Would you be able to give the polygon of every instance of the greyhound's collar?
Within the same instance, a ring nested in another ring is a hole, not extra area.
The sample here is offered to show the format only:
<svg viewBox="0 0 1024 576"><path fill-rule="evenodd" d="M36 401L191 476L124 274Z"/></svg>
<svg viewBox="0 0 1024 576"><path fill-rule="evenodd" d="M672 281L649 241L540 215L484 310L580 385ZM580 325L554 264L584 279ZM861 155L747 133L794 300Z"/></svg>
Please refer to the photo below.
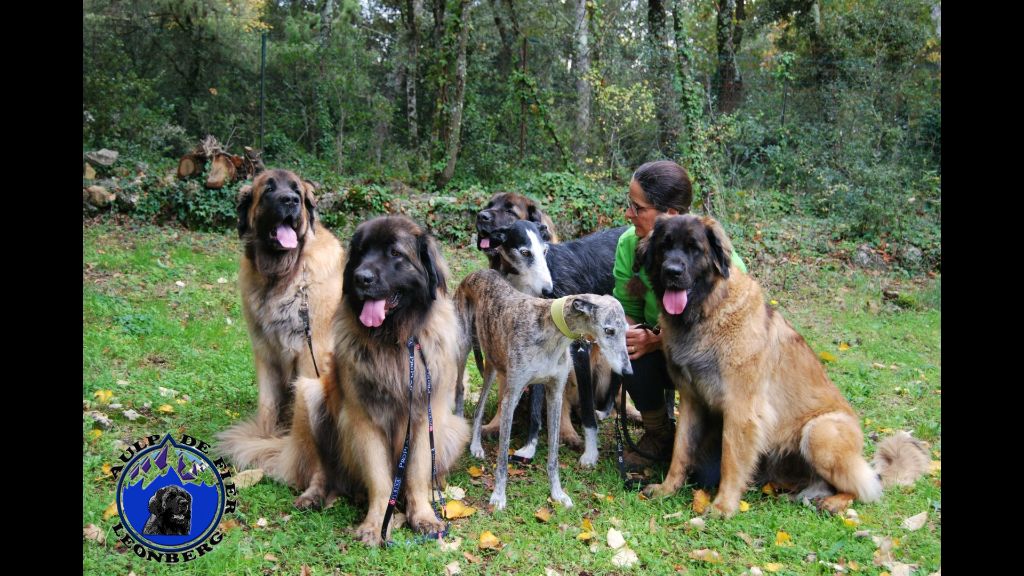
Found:
<svg viewBox="0 0 1024 576"><path fill-rule="evenodd" d="M577 340L586 339L586 334L580 333L575 333L570 330L566 322L564 315L564 308L569 296L565 296L560 298L553 300L551 304L551 316L555 324L563 335L572 340Z"/></svg>

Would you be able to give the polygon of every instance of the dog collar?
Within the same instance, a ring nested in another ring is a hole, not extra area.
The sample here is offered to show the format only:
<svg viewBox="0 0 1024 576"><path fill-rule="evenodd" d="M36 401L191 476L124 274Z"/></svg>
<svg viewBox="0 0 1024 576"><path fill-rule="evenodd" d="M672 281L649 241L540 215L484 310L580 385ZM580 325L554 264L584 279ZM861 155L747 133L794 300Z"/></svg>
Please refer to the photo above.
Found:
<svg viewBox="0 0 1024 576"><path fill-rule="evenodd" d="M564 317L564 308L569 296L565 296L552 301L551 306L551 315L555 324L563 335L573 340L584 339L587 335L581 333L579 334L572 332L569 328Z"/></svg>

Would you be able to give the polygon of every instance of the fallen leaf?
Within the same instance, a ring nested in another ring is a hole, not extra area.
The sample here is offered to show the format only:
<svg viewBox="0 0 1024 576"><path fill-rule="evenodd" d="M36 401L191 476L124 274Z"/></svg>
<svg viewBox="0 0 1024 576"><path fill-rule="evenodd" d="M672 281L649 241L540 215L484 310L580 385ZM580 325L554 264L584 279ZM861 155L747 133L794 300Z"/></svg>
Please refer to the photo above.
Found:
<svg viewBox="0 0 1024 576"><path fill-rule="evenodd" d="M781 531L777 531L775 544L778 546L788 547L789 546L793 546L794 544L789 534L784 531L779 530Z"/></svg>
<svg viewBox="0 0 1024 576"><path fill-rule="evenodd" d="M447 540L443 539L438 540L439 548L443 551L454 551L458 549L461 544L463 540L461 537L456 537L453 541L449 542Z"/></svg>
<svg viewBox="0 0 1024 576"><path fill-rule="evenodd" d="M90 524L83 528L83 536L85 539L94 541L101 545L105 544L105 531L93 524Z"/></svg>
<svg viewBox="0 0 1024 576"><path fill-rule="evenodd" d="M469 517L477 511L476 508L469 506L458 500L446 502L444 513L445 519L453 519Z"/></svg>
<svg viewBox="0 0 1024 576"><path fill-rule="evenodd" d="M872 539L878 548L873 554L873 562L875 566L890 565L894 560L892 554L893 549L897 547L898 542L889 537L873 537Z"/></svg>
<svg viewBox="0 0 1024 576"><path fill-rule="evenodd" d="M845 351L850 349L850 345L849 344L845 342L841 342L838 347L839 352L840 351Z"/></svg>
<svg viewBox="0 0 1024 576"><path fill-rule="evenodd" d="M692 528L699 531L704 530L706 525L705 520L701 517L695 517L688 520L685 524L688 528Z"/></svg>
<svg viewBox="0 0 1024 576"><path fill-rule="evenodd" d="M169 404L165 404L160 406L157 410L159 412L167 414L171 414L175 412L174 408L170 405Z"/></svg>
<svg viewBox="0 0 1024 576"><path fill-rule="evenodd" d="M557 571L548 567L545 567L545 576L562 576L560 572Z"/></svg>
<svg viewBox="0 0 1024 576"><path fill-rule="evenodd" d="M782 569L783 565L780 563L766 563L763 568L765 571L772 572L777 572Z"/></svg>
<svg viewBox="0 0 1024 576"><path fill-rule="evenodd" d="M302 564L300 570L300 576L312 576L313 573L311 568L307 565L306 564Z"/></svg>
<svg viewBox="0 0 1024 576"><path fill-rule="evenodd" d="M830 353L826 351L819 352L819 356L822 361L831 363L835 361L836 357Z"/></svg>
<svg viewBox="0 0 1024 576"><path fill-rule="evenodd" d="M99 401L99 402L104 404L108 403L114 393L110 390L98 390L93 394Z"/></svg>
<svg viewBox="0 0 1024 576"><path fill-rule="evenodd" d="M279 560L278 559L275 555L271 553L268 553L264 555L264 560L265 560L272 562L276 562Z"/></svg>
<svg viewBox="0 0 1024 576"><path fill-rule="evenodd" d="M118 513L116 501L112 501L108 507L104 511L102 515L103 520L107 520Z"/></svg>
<svg viewBox="0 0 1024 576"><path fill-rule="evenodd" d="M750 576L763 576L763 572L759 567L755 566L751 566L749 570L746 574Z"/></svg>
<svg viewBox="0 0 1024 576"><path fill-rule="evenodd" d="M464 489L458 486L454 485L448 485L445 489L444 493L446 498L451 501L452 500L458 501L463 499L466 493Z"/></svg>
<svg viewBox="0 0 1024 576"><path fill-rule="evenodd" d="M237 489L246 489L260 482L260 481L264 476L264 471L259 468L245 470L234 475L234 482Z"/></svg>
<svg viewBox="0 0 1024 576"><path fill-rule="evenodd" d="M445 576L453 576L461 574L461 569L458 561L453 561L445 566Z"/></svg>
<svg viewBox="0 0 1024 576"><path fill-rule="evenodd" d="M856 538L865 538L870 537L870 531L866 530L861 530L854 532L853 536Z"/></svg>
<svg viewBox="0 0 1024 576"><path fill-rule="evenodd" d="M649 518L648 527L650 533L656 533L657 529L657 527L655 521L655 516L654 518L653 516Z"/></svg>
<svg viewBox="0 0 1024 576"><path fill-rule="evenodd" d="M495 549L499 548L501 543L499 538L494 535L491 531L485 531L480 535L478 547L481 549Z"/></svg>
<svg viewBox="0 0 1024 576"><path fill-rule="evenodd" d="M593 538L593 534L594 533L585 531L580 533L576 536L576 539L586 542L585 541L591 540Z"/></svg>
<svg viewBox="0 0 1024 576"><path fill-rule="evenodd" d="M898 562L893 562L890 568L892 576L910 576L913 571L918 565L910 565Z"/></svg>
<svg viewBox="0 0 1024 576"><path fill-rule="evenodd" d="M469 467L467 471L472 478L477 478L483 475L483 470L479 467L474 465L474 466Z"/></svg>
<svg viewBox="0 0 1024 576"><path fill-rule="evenodd" d="M268 522L266 518L262 517L259 517L256 523L256 526L260 528L267 528L268 526Z"/></svg>
<svg viewBox="0 0 1024 576"><path fill-rule="evenodd" d="M467 561L472 564L480 563L481 559L470 553L465 550L462 554Z"/></svg>
<svg viewBox="0 0 1024 576"><path fill-rule="evenodd" d="M844 525L849 527L853 527L858 526L860 522L859 519L853 518L844 518L843 521Z"/></svg>
<svg viewBox="0 0 1024 576"><path fill-rule="evenodd" d="M711 501L709 494L705 491L701 489L696 489L693 494L693 499L692 508L695 513L699 515L704 513Z"/></svg>
<svg viewBox="0 0 1024 576"><path fill-rule="evenodd" d="M689 553L689 558L709 563L722 563L722 558L720 553L716 551L708 549L697 549L699 550L694 550Z"/></svg>
<svg viewBox="0 0 1024 576"><path fill-rule="evenodd" d="M142 416L139 413L133 409L128 409L123 411L123 415L130 421L134 421Z"/></svg>
<svg viewBox="0 0 1024 576"><path fill-rule="evenodd" d="M941 461L937 460L932 460L929 467L929 474L934 476L938 474L941 470Z"/></svg>
<svg viewBox="0 0 1024 576"><path fill-rule="evenodd" d="M239 526L238 520L231 518L220 522L219 527L220 530L227 533Z"/></svg>
<svg viewBox="0 0 1024 576"><path fill-rule="evenodd" d="M97 429L92 429L94 430L90 430L89 434L90 440L94 441L101 437L102 435L102 431Z"/></svg>
<svg viewBox="0 0 1024 576"><path fill-rule="evenodd" d="M745 512L749 511L750 507L749 503L743 500L741 500L739 506L739 511L741 512Z"/></svg>
<svg viewBox="0 0 1024 576"><path fill-rule="evenodd" d="M595 532L594 527L591 520L585 517L582 521L581 524L582 529L587 532Z"/></svg>
<svg viewBox="0 0 1024 576"><path fill-rule="evenodd" d="M636 564L639 560L638 556L633 550L628 547L623 547L612 557L611 562L615 567L628 568Z"/></svg>
<svg viewBox="0 0 1024 576"><path fill-rule="evenodd" d="M188 402L188 399L184 397L183 398L179 398L175 400L176 403L180 405Z"/></svg>
<svg viewBox="0 0 1024 576"><path fill-rule="evenodd" d="M182 288L186 286L185 282L178 280L180 281L176 281L175 284L176 286Z"/></svg>
<svg viewBox="0 0 1024 576"><path fill-rule="evenodd" d="M227 279L223 277L219 277L217 280L217 283L220 284L225 284L229 281Z"/></svg>
<svg viewBox="0 0 1024 576"><path fill-rule="evenodd" d="M911 531L915 531L923 527L927 520L927 511L926 511L907 518L903 520L902 527Z"/></svg>
<svg viewBox="0 0 1024 576"><path fill-rule="evenodd" d="M621 532L613 528L609 528L607 534L607 543L609 547L613 549L617 549L621 547L625 544L625 540Z"/></svg>
<svg viewBox="0 0 1024 576"><path fill-rule="evenodd" d="M534 517L541 522L545 523L549 521L551 517L552 511L546 507L542 507L536 511Z"/></svg>

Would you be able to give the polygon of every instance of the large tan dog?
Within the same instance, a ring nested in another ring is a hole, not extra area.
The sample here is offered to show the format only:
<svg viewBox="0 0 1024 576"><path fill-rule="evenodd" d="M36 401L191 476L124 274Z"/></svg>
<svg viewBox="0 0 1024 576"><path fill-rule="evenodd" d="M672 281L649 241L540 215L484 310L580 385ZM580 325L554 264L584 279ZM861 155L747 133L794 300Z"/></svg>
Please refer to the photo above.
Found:
<svg viewBox="0 0 1024 576"><path fill-rule="evenodd" d="M404 489L407 521L414 530L425 533L441 530L445 524L435 517L431 503L432 451L429 444L425 368L429 368L432 387L430 399L436 450L435 458L438 483L465 448L469 430L464 418L452 414L457 374L458 328L446 281L448 269L431 235L405 216L384 216L360 224L351 239L344 274L344 290L334 327L336 340L332 370L321 379L329 405L340 396L340 408L335 414L337 425L335 438L317 437L321 446L337 445L341 473L362 484L368 493L368 513L356 530L357 536L368 545L381 545L381 529L411 411L412 429ZM421 350L415 354L415 386L411 405L409 395L410 362L407 341L415 336ZM315 385L303 383L301 387L315 389Z"/></svg>
<svg viewBox="0 0 1024 576"><path fill-rule="evenodd" d="M827 376L817 356L781 314L766 305L759 285L750 277L729 266L733 247L719 223L712 218L685 215L658 218L648 242L643 263L662 308L661 326L669 370L680 394L679 415L670 469L663 483L646 487L647 496L669 496L681 487L708 414L722 416L722 455L720 487L713 503L716 511L728 518L736 512L741 496L760 464L767 480L786 474L786 482L805 488L798 497L816 498L837 490L869 503L880 498L884 484L911 482L926 471L929 459L922 443L903 433L880 443L875 466L885 473L882 479L862 457L863 439L855 412Z"/></svg>
<svg viewBox="0 0 1024 576"><path fill-rule="evenodd" d="M238 208L238 230L244 246L239 277L239 288L255 360L257 385L259 389L257 414L253 420L241 422L219 435L221 451L230 456L238 467L262 466L274 477L304 492L295 502L302 508L319 502L325 495L326 485L314 444L308 402L299 389L294 395L291 387L296 377L316 378L328 368L334 344L332 321L341 297L343 250L338 240L317 221L312 187L293 172L285 170L265 170L251 184L240 191Z"/></svg>

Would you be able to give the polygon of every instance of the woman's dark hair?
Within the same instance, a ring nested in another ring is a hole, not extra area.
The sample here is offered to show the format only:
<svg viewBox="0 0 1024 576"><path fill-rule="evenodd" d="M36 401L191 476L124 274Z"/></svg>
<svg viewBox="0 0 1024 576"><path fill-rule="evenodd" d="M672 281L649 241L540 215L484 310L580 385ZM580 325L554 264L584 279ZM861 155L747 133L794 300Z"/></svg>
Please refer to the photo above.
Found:
<svg viewBox="0 0 1024 576"><path fill-rule="evenodd" d="M670 208L675 208L680 214L689 212L692 199L692 187L690 179L685 169L675 162L670 160L660 160L646 163L637 168L633 175L649 202L660 212L665 212Z"/></svg>

